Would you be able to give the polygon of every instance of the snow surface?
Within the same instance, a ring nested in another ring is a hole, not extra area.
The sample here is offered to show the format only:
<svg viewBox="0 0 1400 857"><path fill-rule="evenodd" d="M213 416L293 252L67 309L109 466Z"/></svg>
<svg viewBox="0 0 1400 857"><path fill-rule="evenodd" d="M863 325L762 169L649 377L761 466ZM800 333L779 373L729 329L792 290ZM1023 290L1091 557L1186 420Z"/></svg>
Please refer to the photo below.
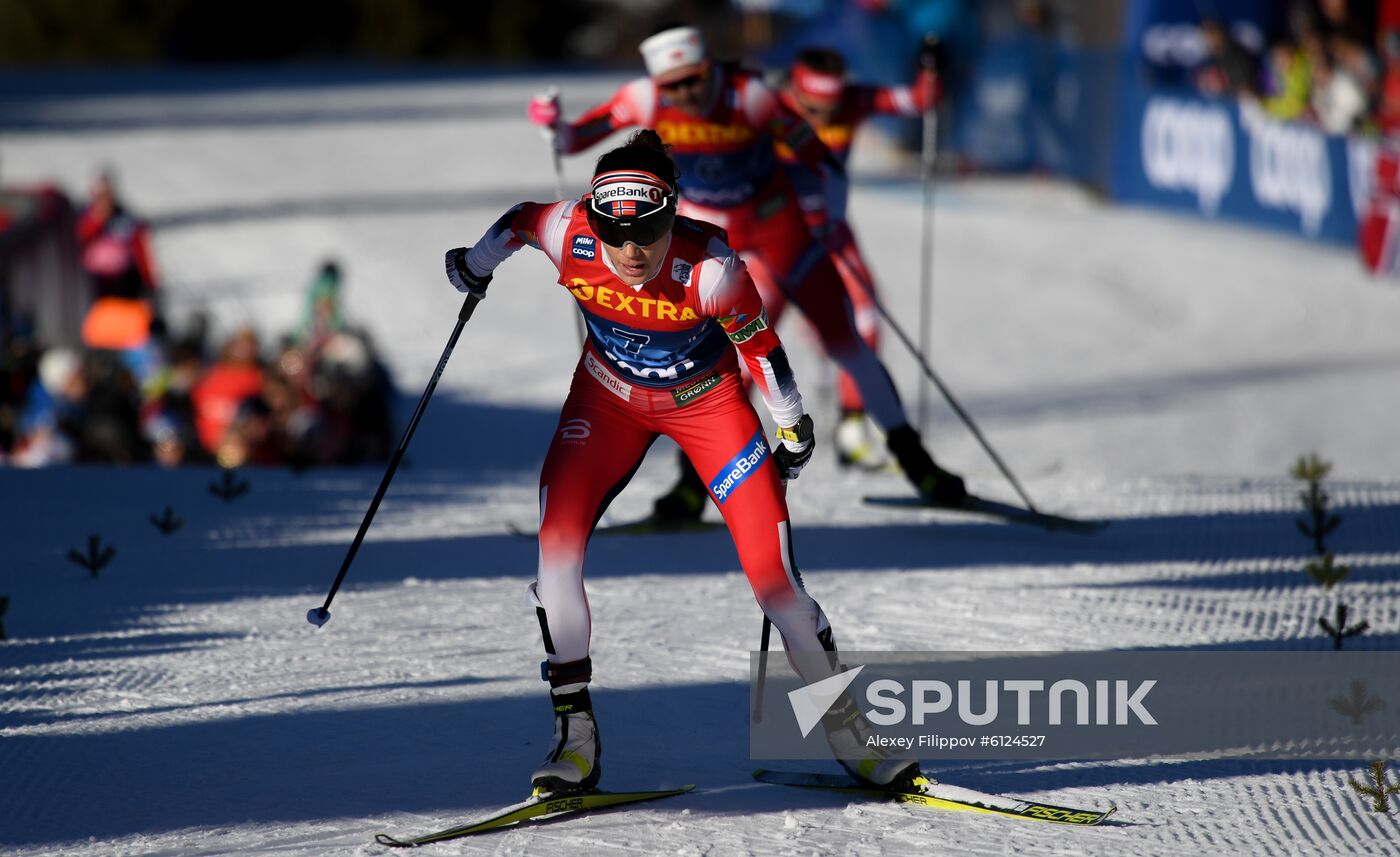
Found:
<svg viewBox="0 0 1400 857"><path fill-rule="evenodd" d="M11 597L0 658L0 848L16 855L382 854L373 833L436 830L517 799L548 742L551 718L538 676L538 629L523 592L534 571L535 545L505 531L534 519L536 477L576 355L572 312L543 256L524 251L504 267L462 340L325 629L303 620L322 600L383 471L380 467L305 472L244 471L251 492L227 505L205 490L215 472L96 468L0 471L0 593ZM1373 629L1350 646L1393 650L1400 641L1400 473L1394 434L1400 394L1400 291L1362 276L1350 252L1242 229L1104 205L1071 187L1029 179L940 181L936 211L933 362L1041 508L1114 520L1094 539L859 505L861 493L903 493L898 476L839 473L827 448L791 490L797 560L846 649L1324 649L1315 621L1343 598ZM522 117L530 93L559 82L571 115L611 93L616 76L551 77L200 89L197 78L168 93L0 101L0 162L10 185L53 179L80 195L99 165L113 165L134 208L153 219L175 320L207 308L225 331L250 322L270 338L298 320L306 282L327 254L345 265L348 314L373 332L411 408L440 354L460 301L440 274L443 249L471 242L511 203L553 196L548 150ZM1379 817L1345 785L1360 764L1263 762L963 763L931 766L948 783L1064 804L1120 807L1114 822L1089 830L889 805L751 783L746 726L748 653L761 623L724 532L593 541L588 568L606 779L612 789L698 783L695 794L621 812L431 846L439 854L807 854L1320 855L1400 853L1396 816ZM913 165L869 136L859 147L852 217L892 310L916 331L920 198ZM1284 475L1296 456L1314 449L1337 465L1330 488L1344 522L1330 541L1352 578L1327 594L1300 572L1311 546L1295 531L1296 485ZM956 418L933 394L928 416L935 453L986 496L1015 498ZM823 441L832 419L831 376L800 322L784 328ZM617 519L641 514L672 477L670 452L658 449L613 507ZM96 533L118 553L96 579L64 557ZM883 352L912 403L918 371L891 336ZM187 523L167 538L146 520L169 504ZM565 165L577 189L599 149Z"/></svg>

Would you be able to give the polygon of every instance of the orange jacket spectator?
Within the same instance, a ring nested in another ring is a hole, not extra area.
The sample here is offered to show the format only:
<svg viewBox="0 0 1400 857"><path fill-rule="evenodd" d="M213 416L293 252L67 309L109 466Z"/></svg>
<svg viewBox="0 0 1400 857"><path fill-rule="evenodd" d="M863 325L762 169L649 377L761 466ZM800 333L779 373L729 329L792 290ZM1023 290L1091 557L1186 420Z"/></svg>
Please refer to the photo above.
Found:
<svg viewBox="0 0 1400 857"><path fill-rule="evenodd" d="M260 393L264 380L264 373L258 359L258 339L252 331L245 329L236 333L225 346L218 362L209 368L195 385L191 395L194 412L196 432L201 443L211 454L217 453L228 429L238 415L240 405L247 399Z"/></svg>

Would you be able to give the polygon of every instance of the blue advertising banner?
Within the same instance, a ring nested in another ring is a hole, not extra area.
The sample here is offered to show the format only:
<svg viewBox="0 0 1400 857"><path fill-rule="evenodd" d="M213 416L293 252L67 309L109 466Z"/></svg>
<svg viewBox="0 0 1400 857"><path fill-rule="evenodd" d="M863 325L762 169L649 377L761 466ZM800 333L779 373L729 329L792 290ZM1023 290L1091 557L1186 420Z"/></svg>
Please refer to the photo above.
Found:
<svg viewBox="0 0 1400 857"><path fill-rule="evenodd" d="M1147 90L1127 85L1120 104L1112 197L1121 201L1144 203L1193 212L1208 218L1226 218L1285 230L1313 239L1352 244L1368 199L1376 145L1370 140L1327 135L1311 125L1277 120L1252 103L1204 99L1189 93Z"/></svg>

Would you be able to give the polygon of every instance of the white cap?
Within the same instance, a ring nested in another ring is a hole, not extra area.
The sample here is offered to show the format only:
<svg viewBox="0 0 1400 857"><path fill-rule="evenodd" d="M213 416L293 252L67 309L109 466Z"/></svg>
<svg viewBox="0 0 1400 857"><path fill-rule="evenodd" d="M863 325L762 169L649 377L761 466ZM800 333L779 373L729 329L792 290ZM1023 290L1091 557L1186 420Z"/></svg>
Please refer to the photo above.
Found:
<svg viewBox="0 0 1400 857"><path fill-rule="evenodd" d="M43 387L52 396L57 397L81 368L81 357L75 350L64 348L53 348L46 351L40 359L38 366L38 376Z"/></svg>
<svg viewBox="0 0 1400 857"><path fill-rule="evenodd" d="M649 77L658 78L677 69L697 65L705 61L706 53L703 39L695 27L676 27L655 34L642 41L639 47L644 59Z"/></svg>

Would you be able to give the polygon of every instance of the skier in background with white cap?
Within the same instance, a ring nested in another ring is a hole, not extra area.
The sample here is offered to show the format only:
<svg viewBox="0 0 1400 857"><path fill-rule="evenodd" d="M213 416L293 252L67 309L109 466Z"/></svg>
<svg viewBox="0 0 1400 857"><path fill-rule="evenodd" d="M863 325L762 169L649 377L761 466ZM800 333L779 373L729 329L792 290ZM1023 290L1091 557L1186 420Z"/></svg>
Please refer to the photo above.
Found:
<svg viewBox="0 0 1400 857"><path fill-rule="evenodd" d="M825 350L858 385L870 414L885 432L888 448L917 492L935 503L959 507L967 495L961 478L937 466L910 424L887 370L858 334L841 278L822 244L814 240L797 205L796 196L777 159L773 143L780 140L806 168L822 174L832 222L844 221L845 173L805 122L784 106L755 73L711 62L697 29L683 26L667 28L643 41L640 48L649 75L624 85L608 102L591 109L574 122L562 122L556 95L538 95L529 106L530 121L551 131L560 153L583 151L625 126L653 127L670 146L681 171L681 212L727 230L729 243L747 263L773 325L791 299L819 333ZM699 473L683 456L681 480L655 504L654 517L662 522L699 518L704 509L708 474Z"/></svg>

